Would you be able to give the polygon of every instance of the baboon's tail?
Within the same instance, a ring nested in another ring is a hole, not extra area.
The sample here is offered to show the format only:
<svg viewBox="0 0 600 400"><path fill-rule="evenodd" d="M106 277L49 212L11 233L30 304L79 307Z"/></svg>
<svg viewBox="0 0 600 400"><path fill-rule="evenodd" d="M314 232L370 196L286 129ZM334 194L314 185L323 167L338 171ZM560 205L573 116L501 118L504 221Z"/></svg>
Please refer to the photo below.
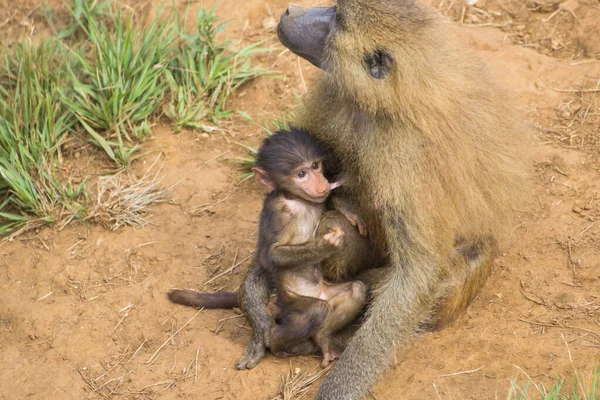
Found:
<svg viewBox="0 0 600 400"><path fill-rule="evenodd" d="M187 290L174 289L168 292L167 295L170 300L175 303L198 308L221 309L230 309L239 306L238 294L234 292L224 292L204 293Z"/></svg>

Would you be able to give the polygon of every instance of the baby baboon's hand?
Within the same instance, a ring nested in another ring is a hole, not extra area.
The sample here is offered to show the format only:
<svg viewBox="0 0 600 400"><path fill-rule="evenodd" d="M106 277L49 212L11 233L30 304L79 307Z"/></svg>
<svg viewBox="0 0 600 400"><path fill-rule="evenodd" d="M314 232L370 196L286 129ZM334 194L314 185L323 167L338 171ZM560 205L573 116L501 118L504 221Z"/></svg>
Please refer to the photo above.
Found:
<svg viewBox="0 0 600 400"><path fill-rule="evenodd" d="M334 227L326 234L322 237L321 241L321 245L327 247L341 248L343 243L344 233L339 227Z"/></svg>
<svg viewBox="0 0 600 400"><path fill-rule="evenodd" d="M366 237L368 233L366 224L362 218L357 214L349 211L347 210L343 210L345 211L340 211L353 226L357 227L358 231L361 236Z"/></svg>

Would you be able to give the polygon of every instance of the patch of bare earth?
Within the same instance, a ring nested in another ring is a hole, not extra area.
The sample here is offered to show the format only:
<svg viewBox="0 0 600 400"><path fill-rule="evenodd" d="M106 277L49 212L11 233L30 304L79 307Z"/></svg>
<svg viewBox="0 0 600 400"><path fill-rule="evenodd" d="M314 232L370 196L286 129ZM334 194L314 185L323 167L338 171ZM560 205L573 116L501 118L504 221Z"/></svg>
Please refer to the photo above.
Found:
<svg viewBox="0 0 600 400"><path fill-rule="evenodd" d="M235 291L247 266L256 241L257 222L263 194L251 181L240 184L234 158L245 155L238 143L258 144L263 132L255 123L294 107L294 93L303 93L315 69L286 51L275 39L273 23L288 1L219 1L218 14L232 20L227 34L248 43L265 39L274 50L256 61L281 73L284 79L261 78L241 89L229 106L248 112L255 120L233 119L209 135L188 131L175 135L168 126L157 126L144 149L158 149L164 162L161 173L164 187L174 186L170 202L153 207L152 224L138 229L126 228L113 232L101 226L70 225L61 231L49 227L0 245L0 398L65 399L98 398L150 399L211 399L280 398L282 379L294 383L293 375L318 368L319 358L299 357L292 360L267 356L254 370L239 372L233 368L250 336L249 327L236 311L200 311L169 304L164 293L172 287ZM394 366L371 391L377 399L505 399L512 378L531 378L548 388L557 376L566 376L568 388L576 371L589 374L600 355L600 222L600 203L597 84L600 74L598 55L597 2L532 3L480 2L465 10L447 0L438 7L463 25L455 24L465 43L490 65L498 78L511 90L532 127L531 195L527 204L519 205L519 219L512 242L505 247L484 290L468 311L443 332L423 336L410 347L398 352ZM36 6L32 3L0 2L4 15L16 15L0 29L8 35L25 32L17 22ZM140 178L157 157L154 151L136 163L132 171ZM308 389L308 397L315 394L316 384ZM560 48L552 49L552 40L557 40ZM82 148L80 158L90 154ZM316 2L300 1L306 7Z"/></svg>

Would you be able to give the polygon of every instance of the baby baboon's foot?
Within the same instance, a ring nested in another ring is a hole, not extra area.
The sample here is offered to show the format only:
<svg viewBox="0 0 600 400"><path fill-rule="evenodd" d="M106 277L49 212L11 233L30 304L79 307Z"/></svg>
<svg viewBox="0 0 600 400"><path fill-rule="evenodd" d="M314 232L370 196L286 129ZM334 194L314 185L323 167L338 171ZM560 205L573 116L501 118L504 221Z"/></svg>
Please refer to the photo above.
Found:
<svg viewBox="0 0 600 400"><path fill-rule="evenodd" d="M251 369L255 367L260 361L264 357L265 351L265 346L261 343L250 343L246 349L241 359L237 362L236 367L239 370L247 369Z"/></svg>
<svg viewBox="0 0 600 400"><path fill-rule="evenodd" d="M264 357L266 348L270 345L271 338L270 337L270 329L262 329L256 328L246 349L241 359L236 364L236 368L239 370L254 368L260 361Z"/></svg>
<svg viewBox="0 0 600 400"><path fill-rule="evenodd" d="M330 349L330 350L323 354L323 360L321 364L323 368L324 368L328 367L330 363L337 359L338 359L339 355L338 351L333 349Z"/></svg>

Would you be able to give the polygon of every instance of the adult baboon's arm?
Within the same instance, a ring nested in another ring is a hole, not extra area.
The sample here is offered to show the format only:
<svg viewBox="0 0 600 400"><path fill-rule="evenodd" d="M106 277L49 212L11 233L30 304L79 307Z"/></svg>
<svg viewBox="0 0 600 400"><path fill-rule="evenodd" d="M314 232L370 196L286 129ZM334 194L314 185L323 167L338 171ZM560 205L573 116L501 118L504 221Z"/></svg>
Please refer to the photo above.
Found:
<svg viewBox="0 0 600 400"><path fill-rule="evenodd" d="M381 376L393 360L394 352L405 346L417 330L419 323L425 318L426 310L430 307L431 285L436 279L431 272L435 270L433 257L427 256L423 252L419 255L413 246L405 258L392 257L388 280L375 289L374 299L367 313L367 317L320 388L317 400L362 399ZM399 249L395 254L402 254Z"/></svg>

